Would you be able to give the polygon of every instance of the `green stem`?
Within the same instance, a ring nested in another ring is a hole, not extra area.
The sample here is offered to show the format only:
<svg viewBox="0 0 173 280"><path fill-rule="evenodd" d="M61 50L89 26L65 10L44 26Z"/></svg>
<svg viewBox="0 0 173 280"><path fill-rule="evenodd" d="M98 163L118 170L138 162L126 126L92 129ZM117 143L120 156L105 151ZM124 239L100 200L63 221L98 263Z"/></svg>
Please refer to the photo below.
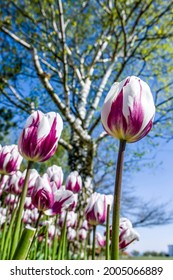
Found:
<svg viewBox="0 0 173 280"><path fill-rule="evenodd" d="M64 253L65 248L64 245L65 247L66 235L66 224L68 212L67 210L65 217L63 227L61 233L61 238L59 243L58 254L57 258L58 260L62 260L64 257L65 251Z"/></svg>
<svg viewBox="0 0 173 280"><path fill-rule="evenodd" d="M7 232L7 227L9 215L9 208L7 205L7 213L6 220L4 224L3 232L2 232L1 247L1 251L0 253L1 255L4 250L5 241Z"/></svg>
<svg viewBox="0 0 173 280"><path fill-rule="evenodd" d="M28 251L28 255L27 258L29 255L30 251L32 247L35 242L38 230L40 220L42 216L43 212L41 211L40 210L38 218L35 225L35 229L36 229L32 242L29 250Z"/></svg>
<svg viewBox="0 0 173 280"><path fill-rule="evenodd" d="M56 233L56 229L57 225L58 215L56 215L55 222L54 226L55 224L55 229L54 234L52 248L52 260L55 260L55 256L57 251L57 245L58 241L57 243L58 239Z"/></svg>
<svg viewBox="0 0 173 280"><path fill-rule="evenodd" d="M35 228L25 228L23 231L22 235L18 243L18 245L15 251L13 258L13 260L25 260L27 257L28 252L30 247L35 234Z"/></svg>
<svg viewBox="0 0 173 280"><path fill-rule="evenodd" d="M12 238L12 231L14 224L17 213L17 207L16 207L12 214L10 223L7 233L3 249L2 260L9 259L9 254L7 254L10 250L11 245L10 238L11 236Z"/></svg>
<svg viewBox="0 0 173 280"><path fill-rule="evenodd" d="M48 225L46 228L45 241L44 255L44 260L48 260Z"/></svg>
<svg viewBox="0 0 173 280"><path fill-rule="evenodd" d="M119 224L120 216L121 196L121 191L122 177L123 165L124 161L124 157L126 142L125 140L120 140L119 150L117 162L116 173L115 183L114 198L113 210L112 227L112 233L111 252L111 259L114 260L118 260L119 258Z"/></svg>
<svg viewBox="0 0 173 280"><path fill-rule="evenodd" d="M92 248L92 260L95 260L95 246L96 232L96 227L94 224L93 229L93 235Z"/></svg>
<svg viewBox="0 0 173 280"><path fill-rule="evenodd" d="M107 213L106 228L106 257L105 255L107 261L108 259L109 261L110 255L109 249L110 247L109 243L110 241L110 206L108 203L107 209Z"/></svg>
<svg viewBox="0 0 173 280"><path fill-rule="evenodd" d="M17 216L15 227L13 240L11 254L11 259L12 259L17 246L18 240L19 240L20 228L22 216L25 200L27 192L29 176L30 176L30 171L32 163L30 160L28 163L28 165L25 180L23 188L19 205Z"/></svg>

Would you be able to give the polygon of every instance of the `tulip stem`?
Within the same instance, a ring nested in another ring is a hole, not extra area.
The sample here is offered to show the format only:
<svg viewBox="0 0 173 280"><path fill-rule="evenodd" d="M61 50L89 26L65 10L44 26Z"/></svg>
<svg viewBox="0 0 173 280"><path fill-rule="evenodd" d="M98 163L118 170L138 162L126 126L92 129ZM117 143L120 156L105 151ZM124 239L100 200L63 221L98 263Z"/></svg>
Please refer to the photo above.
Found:
<svg viewBox="0 0 173 280"><path fill-rule="evenodd" d="M111 252L111 259L114 260L118 260L119 258L119 223L120 217L121 197L121 193L122 175L125 149L126 145L126 141L124 140L120 140L118 156L116 170L115 184L114 195L113 211L112 224L112 233Z"/></svg>
<svg viewBox="0 0 173 280"><path fill-rule="evenodd" d="M94 224L93 229L93 236L92 249L92 260L95 260L95 246L96 232L96 227Z"/></svg>
<svg viewBox="0 0 173 280"><path fill-rule="evenodd" d="M32 163L31 161L28 161L28 165L26 173L26 175L22 192L18 210L15 225L14 236L12 244L11 253L11 258L12 260L19 238L20 230L22 215L24 207L25 200L27 192L29 176L30 176L30 171Z"/></svg>
<svg viewBox="0 0 173 280"><path fill-rule="evenodd" d="M106 253L105 258L106 256L106 260L109 260L110 256L109 248L110 246L109 241L110 243L110 206L108 203L107 209L107 213L106 228Z"/></svg>

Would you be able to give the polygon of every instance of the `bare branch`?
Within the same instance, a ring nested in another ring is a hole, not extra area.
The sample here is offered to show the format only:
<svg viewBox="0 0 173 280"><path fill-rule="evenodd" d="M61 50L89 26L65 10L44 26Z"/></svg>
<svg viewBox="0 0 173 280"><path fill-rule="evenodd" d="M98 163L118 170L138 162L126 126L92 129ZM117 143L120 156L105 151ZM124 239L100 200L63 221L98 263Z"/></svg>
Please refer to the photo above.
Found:
<svg viewBox="0 0 173 280"><path fill-rule="evenodd" d="M64 72L63 76L64 86L65 97L66 109L69 109L70 105L69 96L70 94L68 84L68 65L67 58L66 45L66 41L65 28L64 17L62 1L60 0L58 0L58 7L59 11L60 25L61 36L61 40L63 51L63 64Z"/></svg>
<svg viewBox="0 0 173 280"><path fill-rule="evenodd" d="M21 44L23 46L29 50L31 50L31 45L27 43L27 42L20 38L12 32L3 26L0 27L1 29L1 30L12 38L17 42Z"/></svg>

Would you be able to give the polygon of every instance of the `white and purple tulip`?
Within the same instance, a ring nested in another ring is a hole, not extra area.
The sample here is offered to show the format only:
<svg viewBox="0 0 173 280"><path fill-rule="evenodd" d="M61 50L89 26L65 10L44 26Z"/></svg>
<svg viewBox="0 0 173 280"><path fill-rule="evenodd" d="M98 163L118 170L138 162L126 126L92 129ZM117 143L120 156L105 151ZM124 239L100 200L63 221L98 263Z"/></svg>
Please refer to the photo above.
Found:
<svg viewBox="0 0 173 280"><path fill-rule="evenodd" d="M50 181L50 182L54 182L58 190L59 188L60 190L61 185L62 187L63 180L63 176L64 178L63 172L61 167L56 165L54 165L52 166L47 168L47 169L46 173L48 174Z"/></svg>
<svg viewBox="0 0 173 280"><path fill-rule="evenodd" d="M67 213L66 224L67 228L69 227L73 228L77 226L77 213L73 212L75 211L70 211ZM63 227L63 226L65 219L66 215L66 211L63 211L60 216L59 222L59 226L62 227Z"/></svg>
<svg viewBox="0 0 173 280"><path fill-rule="evenodd" d="M19 138L18 145L20 154L29 161L38 162L42 162L48 160L55 152L57 148L59 139L63 128L63 123L62 119L59 114L54 112L50 112L44 115L41 111L36 111L28 117L24 128Z"/></svg>
<svg viewBox="0 0 173 280"><path fill-rule="evenodd" d="M78 236L79 234L79 240L83 241L84 240L87 238L88 231L83 228L82 227L79 231Z"/></svg>
<svg viewBox="0 0 173 280"><path fill-rule="evenodd" d="M104 128L107 133L112 136L120 140L124 140L130 143L135 142L141 139L148 134L152 127L154 117L155 113L155 107L152 94L150 88L146 82L135 76L130 76L125 79L119 83L114 83L105 99L103 107L101 113L101 120Z"/></svg>
<svg viewBox="0 0 173 280"><path fill-rule="evenodd" d="M35 182L35 185L32 192L31 196L32 204L40 211L46 211L46 210L51 208L54 202L54 195L48 178L47 174L45 174L41 177L42 176L38 176Z"/></svg>
<svg viewBox="0 0 173 280"><path fill-rule="evenodd" d="M8 175L0 175L0 197L2 195L3 191L6 187L9 177Z"/></svg>
<svg viewBox="0 0 173 280"><path fill-rule="evenodd" d="M96 192L92 194L88 202L87 206L85 210L85 215L87 220L90 225L96 225L105 223L107 214L107 207L109 203L110 207L111 208L113 200L113 196L111 195L106 195L98 193L97 194Z"/></svg>
<svg viewBox="0 0 173 280"><path fill-rule="evenodd" d="M45 214L49 216L52 216L57 214L61 214L63 210L65 210L69 209L71 205L73 205L75 200L75 196L74 196L73 192L67 190L59 189L54 194L54 202L52 206L46 211L44 211Z"/></svg>
<svg viewBox="0 0 173 280"><path fill-rule="evenodd" d="M82 181L81 177L78 173L77 171L74 171L70 173L67 178L66 182L65 186L66 184L66 189L69 190L70 190L75 193L79 193L82 187Z"/></svg>
<svg viewBox="0 0 173 280"><path fill-rule="evenodd" d="M22 163L23 158L20 154L18 150L18 146L16 145L10 145L8 146L0 147L0 174L10 174L20 169L21 161Z"/></svg>
<svg viewBox="0 0 173 280"><path fill-rule="evenodd" d="M132 224L129 220L125 218L121 218L120 220L120 224L119 228L120 232L119 237L119 248L122 249L126 248L128 245L135 241L139 241L140 236L139 235L137 231L133 229Z"/></svg>
<svg viewBox="0 0 173 280"><path fill-rule="evenodd" d="M90 229L89 228L88 221L86 220L84 220L81 226L81 228L85 229L86 230Z"/></svg>
<svg viewBox="0 0 173 280"><path fill-rule="evenodd" d="M76 237L76 230L70 227L69 227L67 231L67 237L68 241L73 241Z"/></svg>
<svg viewBox="0 0 173 280"><path fill-rule="evenodd" d="M31 197L26 197L25 200L24 207L25 211L27 209L32 210L36 207L32 204L32 200Z"/></svg>
<svg viewBox="0 0 173 280"><path fill-rule="evenodd" d="M106 237L102 235L98 232L97 234L96 232L96 240L97 244L101 247L105 247L106 245Z"/></svg>
<svg viewBox="0 0 173 280"><path fill-rule="evenodd" d="M22 172L20 171L18 171L9 176L8 181L7 181L5 189L6 191L16 195L20 194L22 191L23 184L20 184L22 176Z"/></svg>

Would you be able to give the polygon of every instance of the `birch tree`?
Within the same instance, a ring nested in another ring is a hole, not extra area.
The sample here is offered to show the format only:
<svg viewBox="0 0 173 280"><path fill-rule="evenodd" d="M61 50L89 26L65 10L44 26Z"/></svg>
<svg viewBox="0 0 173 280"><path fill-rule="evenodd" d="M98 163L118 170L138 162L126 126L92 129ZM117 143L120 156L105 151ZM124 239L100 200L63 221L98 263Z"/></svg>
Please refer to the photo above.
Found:
<svg viewBox="0 0 173 280"><path fill-rule="evenodd" d="M27 0L10 0L1 2L1 18L0 22L1 38L1 73L0 77L1 87L1 99L11 106L17 107L27 115L34 109L39 109L43 111L55 110L60 113L69 132L69 140L61 139L60 143L68 153L68 163L71 170L78 170L83 178L84 185L81 199L84 203L93 190L93 164L98 146L107 136L100 124L100 111L104 98L113 82L121 80L129 75L139 76L150 84L155 100L157 111L153 133L150 137L160 136L171 135L172 131L171 119L173 111L172 76L172 59L173 53L172 48L173 28L172 24L173 8L173 1L148 0L144 1L139 0L117 1L108 0L84 1L40 0L31 1Z"/></svg>

